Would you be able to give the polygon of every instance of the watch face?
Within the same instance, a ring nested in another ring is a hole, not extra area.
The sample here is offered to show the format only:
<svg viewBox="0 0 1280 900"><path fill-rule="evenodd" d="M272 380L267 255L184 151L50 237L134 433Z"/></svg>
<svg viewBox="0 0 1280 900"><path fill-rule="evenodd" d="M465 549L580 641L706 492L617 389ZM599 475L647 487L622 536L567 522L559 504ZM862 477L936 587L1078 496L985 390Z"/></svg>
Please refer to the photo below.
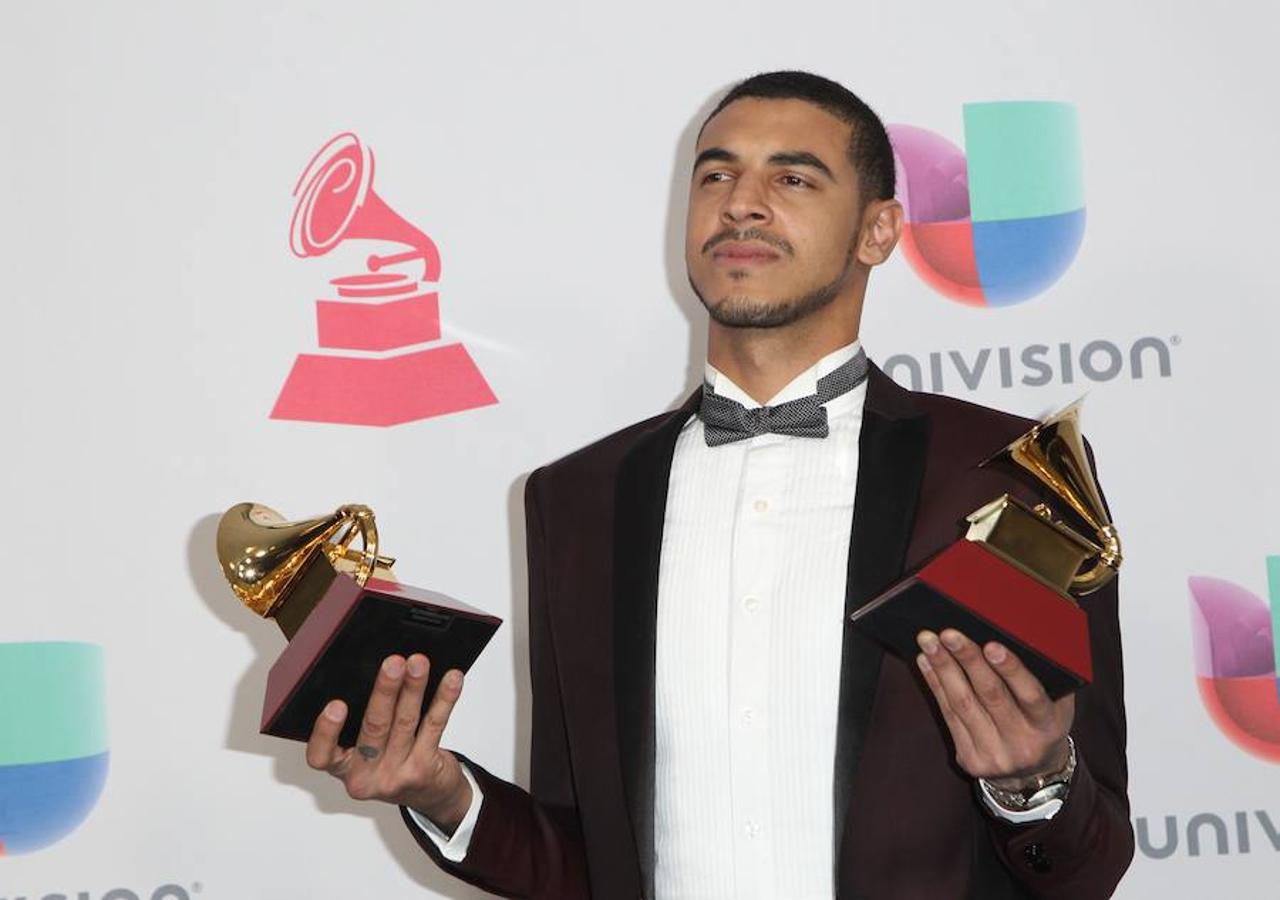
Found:
<svg viewBox="0 0 1280 900"><path fill-rule="evenodd" d="M1024 808L1031 808L1051 801L1064 799L1069 785L1064 781L1059 781L1044 787L1024 799Z"/></svg>

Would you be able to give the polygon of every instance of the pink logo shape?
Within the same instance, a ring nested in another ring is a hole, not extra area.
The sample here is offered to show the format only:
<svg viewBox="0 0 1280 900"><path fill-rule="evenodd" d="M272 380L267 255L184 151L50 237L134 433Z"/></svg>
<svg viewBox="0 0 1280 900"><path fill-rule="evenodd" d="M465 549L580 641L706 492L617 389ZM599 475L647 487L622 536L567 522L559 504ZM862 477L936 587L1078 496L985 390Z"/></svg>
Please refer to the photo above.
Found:
<svg viewBox="0 0 1280 900"><path fill-rule="evenodd" d="M348 239L379 242L364 262L368 271L334 278L329 282L338 297L316 299L318 343L321 348L382 353L387 355L300 354L286 380L270 418L348 424L387 426L498 403L493 392L461 343L389 353L440 339L439 297L427 287L440 279L440 253L431 238L391 209L373 190L374 158L354 134L346 131L329 140L311 159L293 191L297 201L290 228L291 252L302 258L323 256ZM392 267L421 264L421 274Z"/></svg>
<svg viewBox="0 0 1280 900"><path fill-rule="evenodd" d="M1267 605L1250 591L1224 579L1194 575L1187 580L1192 598L1193 638L1199 691L1205 708L1220 730L1237 745L1251 754L1273 762L1280 762L1280 690L1273 651L1272 621Z"/></svg>

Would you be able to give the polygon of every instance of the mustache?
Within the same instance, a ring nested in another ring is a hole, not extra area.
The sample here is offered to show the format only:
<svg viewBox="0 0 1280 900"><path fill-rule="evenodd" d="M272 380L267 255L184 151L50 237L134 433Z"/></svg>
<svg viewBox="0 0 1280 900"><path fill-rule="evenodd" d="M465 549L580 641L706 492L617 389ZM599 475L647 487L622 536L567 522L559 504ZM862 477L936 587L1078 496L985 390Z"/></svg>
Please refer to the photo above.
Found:
<svg viewBox="0 0 1280 900"><path fill-rule="evenodd" d="M766 244L790 256L794 256L794 248L788 241L762 229L754 227L741 230L726 229L719 232L706 241L702 248L703 255L718 245L727 241L744 241L755 240Z"/></svg>

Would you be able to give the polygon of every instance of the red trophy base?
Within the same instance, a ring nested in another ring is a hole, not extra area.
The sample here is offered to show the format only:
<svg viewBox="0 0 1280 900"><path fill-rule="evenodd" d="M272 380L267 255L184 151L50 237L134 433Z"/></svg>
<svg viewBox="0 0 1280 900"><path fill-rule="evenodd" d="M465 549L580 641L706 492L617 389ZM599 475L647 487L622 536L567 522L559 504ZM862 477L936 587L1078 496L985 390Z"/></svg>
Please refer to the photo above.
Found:
<svg viewBox="0 0 1280 900"><path fill-rule="evenodd" d="M306 742L323 707L332 699L344 699L349 711L340 739L341 746L354 746L369 697L382 661L389 655L426 654L432 663L423 704L424 712L443 675L450 669L469 670L502 621L440 594L372 577L363 588L352 577L337 572L321 554L301 573L295 590L300 597L320 597L269 672L260 730L265 734ZM287 632L293 625L280 620Z"/></svg>
<svg viewBox="0 0 1280 900"><path fill-rule="evenodd" d="M912 660L920 653L915 637L922 629L937 632L950 627L960 631L980 644L995 640L1010 648L1042 683L1049 696L1055 700L1092 681L1092 668L1087 616L1081 608L1064 595L996 555L977 541L957 540L910 576L869 602L851 617L862 629L903 659Z"/></svg>

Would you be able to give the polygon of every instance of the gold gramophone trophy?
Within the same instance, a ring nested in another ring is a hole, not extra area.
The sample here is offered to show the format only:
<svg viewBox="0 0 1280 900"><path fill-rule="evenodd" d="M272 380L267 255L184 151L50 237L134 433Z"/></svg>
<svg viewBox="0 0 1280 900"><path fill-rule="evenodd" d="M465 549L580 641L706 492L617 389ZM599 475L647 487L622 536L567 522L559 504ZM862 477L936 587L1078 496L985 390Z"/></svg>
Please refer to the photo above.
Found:
<svg viewBox="0 0 1280 900"><path fill-rule="evenodd" d="M1087 617L1074 599L1102 587L1116 575L1122 560L1118 532L1111 522L1089 465L1079 426L1080 400L1044 421L980 465L1005 467L1029 477L1049 500L1033 507L1006 493L968 515L968 533L936 554L906 578L853 613L850 619L906 660L918 653L918 631L956 628L978 643L1000 641L1016 653L1055 699L1091 681L1092 669Z"/></svg>
<svg viewBox="0 0 1280 900"><path fill-rule="evenodd" d="M441 594L397 583L390 569L395 560L378 554L378 537L374 514L366 505L343 505L333 515L291 522L263 504L240 503L228 509L219 522L216 543L220 565L238 599L257 615L275 620L290 643L269 671L260 730L265 734L305 741L324 706L331 699L343 699L350 709L339 741L346 747L354 744L381 661L391 654L425 653L432 662L424 703L424 710L445 672L454 668L467 672L502 621ZM362 549L350 546L360 536Z"/></svg>

